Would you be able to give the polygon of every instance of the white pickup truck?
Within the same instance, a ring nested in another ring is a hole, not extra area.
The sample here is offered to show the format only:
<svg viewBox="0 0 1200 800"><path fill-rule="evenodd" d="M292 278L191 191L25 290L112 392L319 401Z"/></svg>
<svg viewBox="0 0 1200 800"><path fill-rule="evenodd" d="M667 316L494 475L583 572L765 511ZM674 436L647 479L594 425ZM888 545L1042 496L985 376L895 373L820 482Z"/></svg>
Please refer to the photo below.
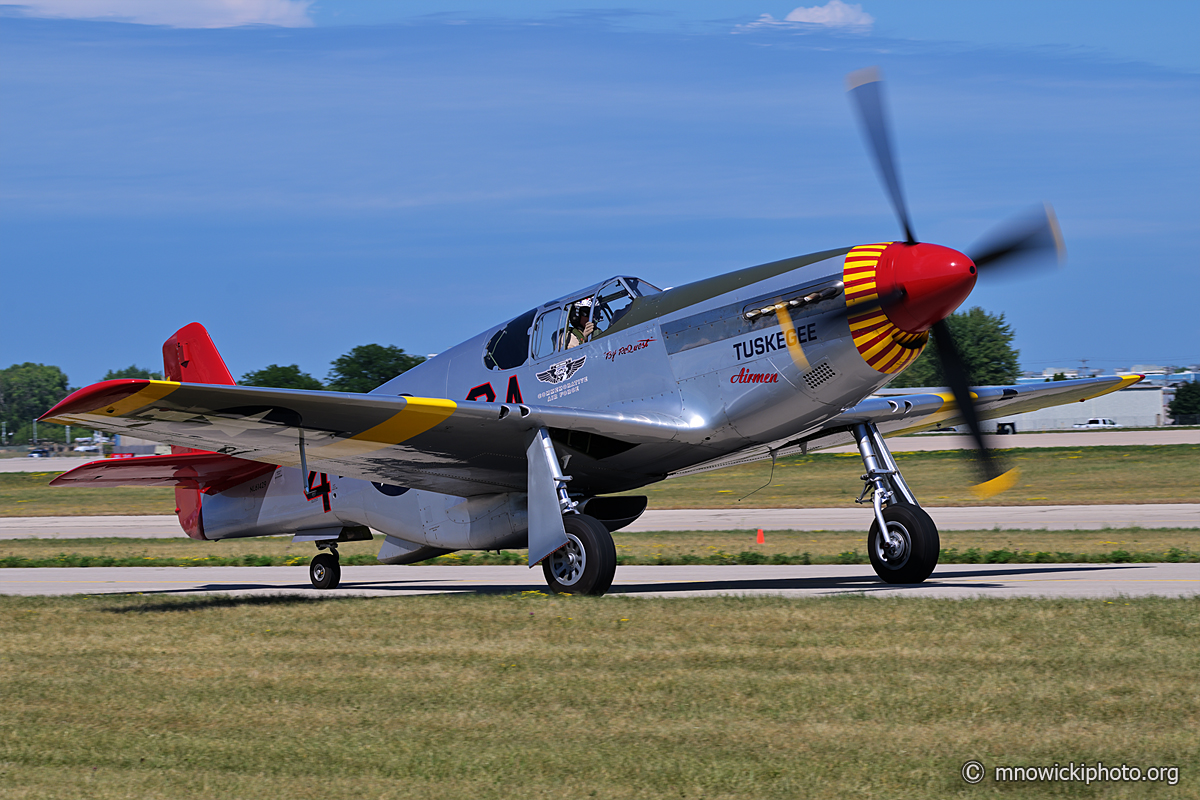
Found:
<svg viewBox="0 0 1200 800"><path fill-rule="evenodd" d="M1113 420L1108 418L1089 418L1086 422L1073 424L1073 428L1080 429L1098 429L1122 427Z"/></svg>

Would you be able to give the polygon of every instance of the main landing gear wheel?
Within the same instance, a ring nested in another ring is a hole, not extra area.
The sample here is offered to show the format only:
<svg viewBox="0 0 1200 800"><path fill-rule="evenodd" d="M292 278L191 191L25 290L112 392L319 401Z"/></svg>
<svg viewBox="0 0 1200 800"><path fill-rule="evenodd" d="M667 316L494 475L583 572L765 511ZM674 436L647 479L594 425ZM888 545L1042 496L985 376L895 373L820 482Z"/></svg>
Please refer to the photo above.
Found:
<svg viewBox="0 0 1200 800"><path fill-rule="evenodd" d="M931 574L937 563L940 549L940 541L935 523L922 508L908 503L895 503L884 508L882 513L888 528L888 536L881 536L878 521L874 522L870 528L867 547L871 563L878 576L885 582L893 584L910 584L921 583Z"/></svg>
<svg viewBox="0 0 1200 800"><path fill-rule="evenodd" d="M318 589L336 589L340 582L340 563L337 555L330 553L318 553L310 563L310 579L314 587Z"/></svg>
<svg viewBox="0 0 1200 800"><path fill-rule="evenodd" d="M552 592L600 596L610 588L617 564L615 548L611 535L602 523L588 515L568 514L563 519L568 539L568 544L546 557L542 562L543 570L548 585Z"/></svg>

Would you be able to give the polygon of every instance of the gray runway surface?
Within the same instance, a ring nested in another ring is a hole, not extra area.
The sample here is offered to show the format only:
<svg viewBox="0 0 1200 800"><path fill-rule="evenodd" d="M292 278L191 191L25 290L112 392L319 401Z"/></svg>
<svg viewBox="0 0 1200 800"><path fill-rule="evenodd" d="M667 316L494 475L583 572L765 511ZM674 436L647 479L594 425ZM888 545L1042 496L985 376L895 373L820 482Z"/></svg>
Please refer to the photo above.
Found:
<svg viewBox="0 0 1200 800"><path fill-rule="evenodd" d="M941 530L1005 529L1048 530L1095 529L1133 527L1151 528L1200 527L1200 504L1157 504L1147 505L976 507L926 507ZM652 510L625 530L629 531L690 530L867 530L871 521L871 510L866 507L844 508L782 509ZM44 517L0 518L0 540L24 538L178 538L184 535L174 516L98 516L94 517Z"/></svg>
<svg viewBox="0 0 1200 800"><path fill-rule="evenodd" d="M880 582L869 566L632 566L619 568L610 596L657 597L684 597L726 595L775 595L798 597L863 593L880 596L911 596L944 598L1009 597L1103 598L1152 596L1182 597L1200 595L1200 564L1063 564L953 565L941 566L927 582L913 586L891 586ZM338 590L318 592L309 585L307 567L77 568L0 569L0 594L51 595L133 593L168 596L221 595L277 595L394 597L438 593L503 593L546 590L540 569L507 566L453 567L377 566L343 567L343 584Z"/></svg>

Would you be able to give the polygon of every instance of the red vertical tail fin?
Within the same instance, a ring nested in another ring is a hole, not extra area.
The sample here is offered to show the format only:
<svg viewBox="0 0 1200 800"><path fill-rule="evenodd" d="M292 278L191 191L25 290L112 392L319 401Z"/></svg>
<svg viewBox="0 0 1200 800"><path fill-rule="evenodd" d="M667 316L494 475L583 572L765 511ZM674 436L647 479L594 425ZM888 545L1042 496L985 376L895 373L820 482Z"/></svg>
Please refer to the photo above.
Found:
<svg viewBox="0 0 1200 800"><path fill-rule="evenodd" d="M177 330L163 345L164 375L168 380L189 383L216 384L232 385L236 383L206 329L200 323L191 323ZM189 537L196 539L204 539L202 512L202 494L199 488L177 486L175 490L176 498L176 513L182 527ZM172 453L201 452L184 447L172 446Z"/></svg>
<svg viewBox="0 0 1200 800"><path fill-rule="evenodd" d="M164 373L168 380L189 383L232 385L236 383L206 329L200 323L191 323L177 330L163 345Z"/></svg>

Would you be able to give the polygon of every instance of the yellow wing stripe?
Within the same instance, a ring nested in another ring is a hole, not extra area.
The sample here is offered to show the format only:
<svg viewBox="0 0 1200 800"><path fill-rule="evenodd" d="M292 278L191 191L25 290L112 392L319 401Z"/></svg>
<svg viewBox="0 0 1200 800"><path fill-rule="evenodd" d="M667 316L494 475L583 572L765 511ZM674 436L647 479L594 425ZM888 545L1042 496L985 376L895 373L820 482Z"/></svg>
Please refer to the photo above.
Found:
<svg viewBox="0 0 1200 800"><path fill-rule="evenodd" d="M1116 391L1127 387L1142 380L1145 376L1140 374L1134 374L1132 375L1122 376L1120 385L1114 389L1109 390L1103 393L1108 393L1111 391Z"/></svg>
<svg viewBox="0 0 1200 800"><path fill-rule="evenodd" d="M181 386L179 382L151 380L147 386L135 393L125 398L91 412L102 416L119 417L124 416L128 413L158 401L169 395Z"/></svg>
<svg viewBox="0 0 1200 800"><path fill-rule="evenodd" d="M384 422L345 440L309 449L312 454L330 458L364 454L398 444L429 430L449 418L458 406L454 401L434 398L407 398L406 407Z"/></svg>

